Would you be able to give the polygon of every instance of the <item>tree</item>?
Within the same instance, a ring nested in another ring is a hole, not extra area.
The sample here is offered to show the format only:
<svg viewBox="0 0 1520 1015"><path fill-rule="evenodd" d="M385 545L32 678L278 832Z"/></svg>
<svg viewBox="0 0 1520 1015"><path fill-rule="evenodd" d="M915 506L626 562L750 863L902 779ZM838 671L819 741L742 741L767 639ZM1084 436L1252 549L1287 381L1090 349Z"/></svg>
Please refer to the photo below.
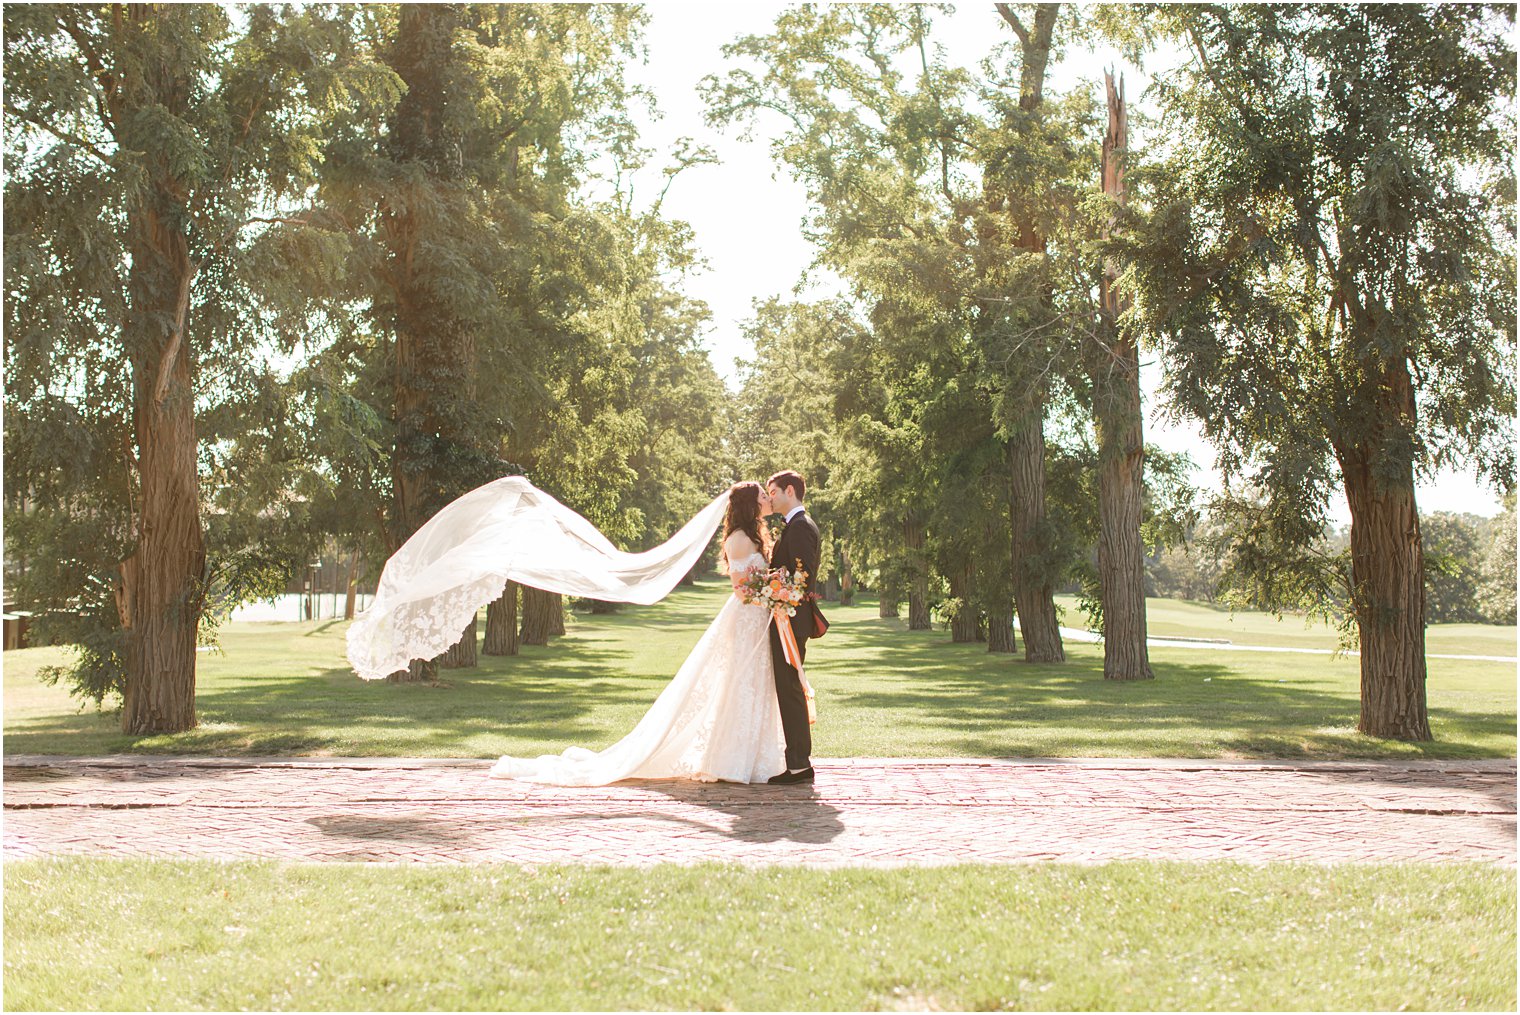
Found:
<svg viewBox="0 0 1520 1015"><path fill-rule="evenodd" d="M606 281L619 273L618 246L607 247L596 213L576 200L591 159L602 150L626 147L631 136L620 57L631 53L646 14L620 5L405 4L367 8L366 40L408 88L389 117L353 118L340 125L310 220L293 227L340 237L349 245L347 306L329 308L325 375L318 389L358 403L364 441L373 436L383 452L358 477L388 556L444 504L473 487L506 473L530 471L559 424L571 416L562 397L567 379L584 367L586 313L603 298ZM444 663L471 664L473 629ZM416 660L398 679L430 679L434 661ZM353 465L329 454L330 472L343 476Z"/></svg>
<svg viewBox="0 0 1520 1015"><path fill-rule="evenodd" d="M19 589L79 651L68 677L76 691L97 698L121 692L124 733L176 732L195 726L195 646L207 602L270 587L280 568L269 553L209 552L202 504L222 493L223 474L203 489L197 461L270 420L260 413L274 387L266 361L277 343L287 352L301 324L279 313L298 280L275 266L266 230L274 208L310 187L323 147L325 116L332 106L381 107L395 92L385 75L361 74L347 12L251 6L235 18L215 4L6 6L4 17L6 188L6 471L8 536L24 534L31 559L57 561L57 570L34 569Z"/></svg>
<svg viewBox="0 0 1520 1015"><path fill-rule="evenodd" d="M1480 578L1484 563L1482 549L1484 520L1476 516L1446 512L1421 514L1420 523L1423 556L1426 562L1425 583L1426 614L1428 623L1481 623L1487 618L1479 602Z"/></svg>
<svg viewBox="0 0 1520 1015"><path fill-rule="evenodd" d="M1017 385L1008 446L1013 536L1012 563L1021 634L1025 640L1027 662L1061 661L1065 659L1053 597L1056 576L1036 566L1044 558L1040 545L1047 532L1045 521L1045 412L1048 393L1041 382L1022 377ZM1018 38L1020 48L1018 114L1006 109L1002 128L1037 151L1045 140L1040 129L1045 107L1044 86L1061 5L1049 3L1017 6L1035 8L1027 26L1012 5L999 3L994 6ZM1042 174L1027 173L1017 178L1005 172L993 177L1012 221L1017 249L1039 260L1047 249L1047 232L1041 220L1048 216L1048 197L1038 193L1049 180ZM1026 314L1032 324L1054 317L1048 285L1035 287L1040 303ZM1050 361L1051 353L1039 354L1038 345L1029 360L1039 367ZM1035 369L1036 379L1046 371Z"/></svg>
<svg viewBox="0 0 1520 1015"><path fill-rule="evenodd" d="M1483 561L1479 601L1487 622L1509 625L1516 623L1516 499L1513 490L1505 499L1506 510L1492 521L1492 537Z"/></svg>
<svg viewBox="0 0 1520 1015"><path fill-rule="evenodd" d="M745 68L702 82L714 122L738 120L772 109L789 121L776 150L810 189L819 214L806 224L823 263L835 267L855 284L857 298L872 305L873 328L904 343L891 355L911 373L933 363L930 397L943 393L975 414L941 416L969 441L993 441L1005 450L1004 459L986 478L1009 493L995 509L1002 521L984 520L961 530L965 539L977 532L977 549L957 538L952 555L1013 559L1011 583L1005 566L983 572L994 583L975 593L978 577L956 564L964 596L1003 616L1017 600L1031 660L1059 656L1052 576L1034 572L1044 510L1042 413L1048 365L1036 348L1014 356L989 354L987 334L1011 345L1004 304L1040 302L1007 263L1022 235L1010 216L1008 194L993 187L998 205L975 188L989 151L1026 153L1014 130L984 126L965 104L970 75L929 56L929 22L936 5L904 8L880 4L786 11L770 35L745 37L724 49L729 56L755 58L764 68L759 76ZM929 523L916 506L900 523L915 560ZM1000 550L1010 523L1017 535L1006 554ZM979 137L1000 130L1001 148ZM905 87L907 64L917 76L913 88ZM988 646L1002 651L1012 645L998 638ZM948 505L958 513L970 505L959 500ZM1001 228L986 227L994 216L1005 220ZM947 431L945 446L961 447Z"/></svg>
<svg viewBox="0 0 1520 1015"><path fill-rule="evenodd" d="M1105 680L1154 679L1148 660L1141 523L1144 491L1144 451L1138 347L1133 329L1120 323L1130 306L1118 287L1118 258L1106 258L1100 278L1095 351L1091 356L1093 414L1099 449L1099 513L1098 568L1102 594ZM1104 73L1109 117L1102 150L1102 192L1118 206L1102 230L1109 237L1127 200L1123 167L1129 153L1128 121L1121 81L1117 90L1111 74Z"/></svg>
<svg viewBox="0 0 1520 1015"><path fill-rule="evenodd" d="M1280 608L1286 567L1310 564L1334 482L1340 481L1351 512L1349 583L1361 654L1361 732L1376 736L1430 740L1425 696L1424 565L1414 479L1449 464L1472 464L1500 489L1513 488L1514 343L1513 136L1514 57L1504 25L1513 21L1513 8L1472 6L1324 6L1168 7L1152 13L1153 27L1187 46L1192 59L1156 85L1177 147L1151 177L1159 195L1127 258L1139 327L1161 344L1172 405L1200 420L1228 476L1249 468L1266 501L1242 532L1257 548L1235 556L1235 579L1261 607Z"/></svg>
<svg viewBox="0 0 1520 1015"><path fill-rule="evenodd" d="M499 598L487 605L487 623L482 652L487 655L518 655L520 640L517 620L520 584L509 580Z"/></svg>

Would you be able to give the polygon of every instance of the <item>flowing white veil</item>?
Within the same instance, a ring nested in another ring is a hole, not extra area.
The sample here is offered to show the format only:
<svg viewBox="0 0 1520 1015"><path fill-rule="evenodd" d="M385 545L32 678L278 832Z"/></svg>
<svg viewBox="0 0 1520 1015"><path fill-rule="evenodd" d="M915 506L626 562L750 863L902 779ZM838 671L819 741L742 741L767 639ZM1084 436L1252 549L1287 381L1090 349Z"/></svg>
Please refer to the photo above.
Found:
<svg viewBox="0 0 1520 1015"><path fill-rule="evenodd" d="M406 667L413 658L434 658L455 643L479 608L498 598L509 580L547 591L611 601L651 604L666 596L694 564L709 543L725 511L729 493L721 493L665 543L639 554L619 550L586 519L519 476L507 476L480 486L450 503L425 523L385 564L372 605L355 619L347 633L347 657L360 678L375 680Z"/></svg>

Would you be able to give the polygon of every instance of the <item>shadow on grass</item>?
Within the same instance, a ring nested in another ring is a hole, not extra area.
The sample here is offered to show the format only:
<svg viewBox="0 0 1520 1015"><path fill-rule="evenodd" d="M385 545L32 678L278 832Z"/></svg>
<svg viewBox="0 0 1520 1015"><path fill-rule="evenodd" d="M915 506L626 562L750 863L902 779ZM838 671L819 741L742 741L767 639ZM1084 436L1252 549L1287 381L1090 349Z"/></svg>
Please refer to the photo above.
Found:
<svg viewBox="0 0 1520 1015"><path fill-rule="evenodd" d="M17 753L74 752L67 742L81 738L77 753L92 753L82 740L105 741L110 751L275 754L330 751L346 729L379 737L421 738L421 745L440 744L478 733L581 742L604 734L586 719L606 707L648 705L669 677L628 673L627 654L582 642L570 647L530 647L517 657L482 657L478 669L440 671L441 686L362 681L347 668L314 669L302 674L245 677L203 684L197 695L198 728L171 736L133 738L115 732L116 718L111 713L73 712L9 720L5 735L5 749Z"/></svg>
<svg viewBox="0 0 1520 1015"><path fill-rule="evenodd" d="M834 626L840 637L832 646L845 659L853 679L848 683L820 677L819 684L830 685L830 708L879 712L883 717L956 731L947 746L969 756L1032 756L1049 747L1051 730L1073 730L1073 742L1088 743L1110 736L1118 743L1142 744L1147 739L1175 739L1194 729L1217 754L1285 758L1397 756L1492 757L1494 752L1480 745L1446 739L1423 743L1388 741L1356 734L1357 687L1343 693L1306 686L1301 672L1268 669L1268 673L1289 672L1292 677L1256 676L1238 666L1207 660L1152 659L1155 681L1105 681L1101 646L1068 645L1065 663L1025 663L1020 655L990 655L983 643L953 644L940 632L908 632L900 619L864 619ZM1514 733L1514 713L1468 711L1449 707L1431 707L1431 722L1464 738L1508 738ZM824 643L810 643L813 672L828 673L831 667Z"/></svg>
<svg viewBox="0 0 1520 1015"><path fill-rule="evenodd" d="M639 711L651 703L722 604L715 584L681 588L655 607L629 607L609 615L575 614L570 618L568 636L548 646L522 646L519 656L480 656L476 669L439 669L440 686L363 681L342 662L341 620L302 624L251 622L225 640L241 662L234 670L222 658L203 668L196 694L197 728L178 734L132 738L119 732L119 712L69 709L38 716L7 717L3 742L8 752L45 754L158 753L253 755L360 753L435 753L489 756L491 751L463 748L465 739L485 735L508 742L571 743L593 747L623 735L595 722L597 713ZM658 667L645 656L638 667L631 660L656 644ZM313 647L305 640L326 635L329 645Z"/></svg>
<svg viewBox="0 0 1520 1015"><path fill-rule="evenodd" d="M829 610L835 622L827 637L809 644L809 665L825 716L817 733L842 755L989 756L1100 755L1293 758L1486 757L1513 752L1514 704L1498 691L1479 691L1472 711L1439 705L1430 708L1437 742L1413 745L1360 736L1354 729L1358 709L1355 673L1303 658L1153 653L1156 681L1127 683L1103 680L1101 647L1073 643L1063 664L1026 664L1020 655L991 655L983 644L953 645L945 631L907 631L903 619L877 619L870 600ZM476 669L439 671L445 687L361 681L342 661L341 622L325 621L306 629L287 624L250 624L227 636L231 656L205 668L197 698L200 727L182 734L137 738L120 735L112 715L66 709L6 718L5 749L16 753L383 754L488 757L497 754L555 753L572 744L596 750L625 735L668 681L722 604L721 584L679 590L658 605L571 618L568 636L547 647L527 646L515 657L482 656Z"/></svg>

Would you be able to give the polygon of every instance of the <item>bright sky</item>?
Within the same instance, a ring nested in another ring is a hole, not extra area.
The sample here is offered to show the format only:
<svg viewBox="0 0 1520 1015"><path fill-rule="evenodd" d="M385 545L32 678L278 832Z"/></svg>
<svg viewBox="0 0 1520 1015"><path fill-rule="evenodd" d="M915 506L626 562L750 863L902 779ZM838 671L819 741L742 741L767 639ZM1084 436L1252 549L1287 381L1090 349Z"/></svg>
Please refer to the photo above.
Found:
<svg viewBox="0 0 1520 1015"><path fill-rule="evenodd" d="M719 47L741 35L767 33L783 3L726 4L661 0L646 5L652 16L646 34L650 63L628 67L629 78L652 89L664 118L642 124L644 145L667 152L678 137L688 136L715 150L721 162L687 169L673 183L664 203L664 214L690 223L710 269L688 279L688 293L709 303L715 318L706 339L715 367L731 383L737 382L737 362L750 353L739 323L752 314L752 302L774 296L812 300L846 292L843 283L829 272L806 271L813 252L800 233L808 202L805 190L772 162L767 139L778 124L764 120L756 124L753 141L738 141L739 128L711 129L704 125L696 84L704 75L728 69ZM1013 36L990 2L959 4L953 17L936 19L935 36L953 63L974 68L996 43ZM1046 91L1064 91L1085 81L1096 91L1102 89L1103 69L1110 65L1124 72L1126 97L1133 108L1146 108L1142 93L1149 78L1110 51L1072 50L1052 68ZM1141 367L1147 410L1146 439L1169 451L1186 450L1200 467L1194 481L1203 488L1219 488L1212 451L1193 426L1168 427L1157 418L1154 392L1161 372L1153 361ZM1419 487L1417 497L1422 511L1463 511L1492 516L1501 510L1498 497L1469 475L1451 474ZM636 198L641 203L652 199L661 184L658 160L642 173ZM1343 525L1350 521L1343 496L1332 501L1332 520Z"/></svg>

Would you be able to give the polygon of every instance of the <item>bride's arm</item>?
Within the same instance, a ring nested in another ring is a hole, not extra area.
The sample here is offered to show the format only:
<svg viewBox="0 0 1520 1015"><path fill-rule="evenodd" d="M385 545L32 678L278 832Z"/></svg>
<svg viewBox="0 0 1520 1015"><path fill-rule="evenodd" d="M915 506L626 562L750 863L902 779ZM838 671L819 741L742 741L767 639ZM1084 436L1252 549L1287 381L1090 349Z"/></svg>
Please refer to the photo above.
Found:
<svg viewBox="0 0 1520 1015"><path fill-rule="evenodd" d="M751 541L742 531L736 531L730 534L724 545L729 567L729 576L733 587L737 589L754 568L735 567L733 561L743 560L758 550Z"/></svg>

